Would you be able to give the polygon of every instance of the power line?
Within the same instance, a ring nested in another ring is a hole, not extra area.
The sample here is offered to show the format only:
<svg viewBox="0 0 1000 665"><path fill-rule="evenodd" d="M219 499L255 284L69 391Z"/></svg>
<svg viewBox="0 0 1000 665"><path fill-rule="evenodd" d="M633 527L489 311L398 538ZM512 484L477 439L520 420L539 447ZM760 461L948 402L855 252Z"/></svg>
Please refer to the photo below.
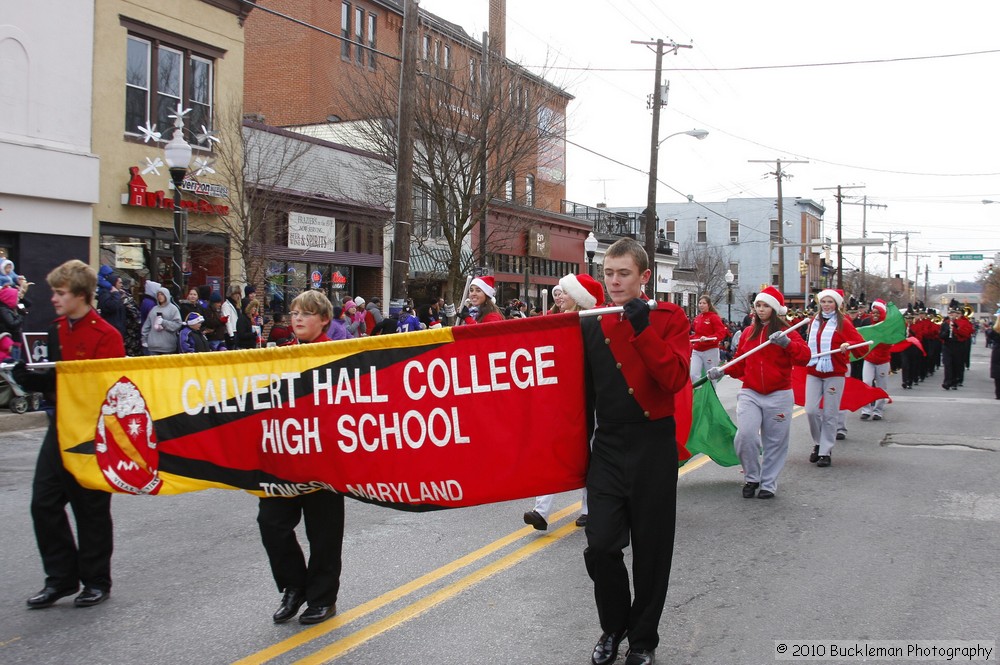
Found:
<svg viewBox="0 0 1000 665"><path fill-rule="evenodd" d="M723 72L746 71L758 71L784 69L849 66L871 64L880 64L954 58L996 54L1000 53L1000 49L967 52L879 59L807 63L726 67L671 68L664 71L683 72ZM584 67L551 67L549 68L571 71L616 72L644 72L653 71L648 68L606 68Z"/></svg>

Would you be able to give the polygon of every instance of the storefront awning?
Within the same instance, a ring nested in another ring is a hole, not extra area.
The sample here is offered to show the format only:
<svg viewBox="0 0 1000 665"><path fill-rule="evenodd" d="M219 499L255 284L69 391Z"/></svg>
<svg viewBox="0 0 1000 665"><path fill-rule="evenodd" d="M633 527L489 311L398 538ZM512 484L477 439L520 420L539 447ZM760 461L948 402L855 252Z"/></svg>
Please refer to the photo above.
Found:
<svg viewBox="0 0 1000 665"><path fill-rule="evenodd" d="M451 257L451 252L444 248L419 248L411 245L410 252L409 279L419 279L446 280L448 275L448 263ZM474 262L471 251L463 248L461 263L463 274L472 274Z"/></svg>

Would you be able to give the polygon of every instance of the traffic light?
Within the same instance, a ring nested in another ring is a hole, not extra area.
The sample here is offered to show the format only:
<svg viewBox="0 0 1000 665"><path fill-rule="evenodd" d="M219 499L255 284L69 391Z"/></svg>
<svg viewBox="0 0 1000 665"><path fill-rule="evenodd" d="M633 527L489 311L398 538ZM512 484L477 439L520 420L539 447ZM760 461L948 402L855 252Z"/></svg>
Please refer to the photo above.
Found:
<svg viewBox="0 0 1000 665"><path fill-rule="evenodd" d="M939 260L939 270L943 269L943 261Z"/></svg>
<svg viewBox="0 0 1000 665"><path fill-rule="evenodd" d="M805 276L808 271L808 266L807 262L803 260L799 260L799 269L800 275Z"/></svg>

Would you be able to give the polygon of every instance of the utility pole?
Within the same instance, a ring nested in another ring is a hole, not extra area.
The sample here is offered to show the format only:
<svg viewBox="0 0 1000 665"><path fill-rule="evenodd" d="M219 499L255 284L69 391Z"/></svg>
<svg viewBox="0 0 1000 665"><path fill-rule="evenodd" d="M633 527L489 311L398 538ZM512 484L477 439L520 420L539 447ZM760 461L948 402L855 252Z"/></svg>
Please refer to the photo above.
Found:
<svg viewBox="0 0 1000 665"><path fill-rule="evenodd" d="M390 298L396 301L405 301L408 295L407 283L410 260L410 244L413 220L413 154L414 144L413 133L415 109L415 98L411 93L416 84L418 8L417 0L404 0L404 28L401 72L398 99L397 156L397 174L395 198L395 212L396 222L394 226Z"/></svg>
<svg viewBox="0 0 1000 665"><path fill-rule="evenodd" d="M863 206L862 231L862 238L867 237L866 226L867 208L887 208L887 204L880 204L868 203L867 199L867 195L863 195L862 202L845 201L844 203L848 205L859 205ZM866 247L862 245L861 252L860 272L861 274L861 283L865 284L866 264Z"/></svg>
<svg viewBox="0 0 1000 665"><path fill-rule="evenodd" d="M479 97L481 101L480 110L481 134L480 187L481 200L480 204L479 241L479 267L476 271L476 276L481 276L489 274L489 268L487 252L488 224L487 224L489 197L487 193L488 163L488 136L487 132L489 113L486 107L487 94L486 90L491 86L489 61L490 59L489 34L485 31L482 36L481 70L479 79L480 91ZM525 272L527 280L527 266Z"/></svg>
<svg viewBox="0 0 1000 665"><path fill-rule="evenodd" d="M837 235L838 255L837 278L837 287L843 290L843 255L842 232L843 223L842 222L842 198L843 200L842 190L847 189L864 188L864 185L848 186L838 185L834 187L813 188L817 190L831 190L836 189L837 211Z"/></svg>
<svg viewBox="0 0 1000 665"><path fill-rule="evenodd" d="M655 298L657 276L656 255L656 204L660 107L667 105L661 84L662 62L665 45L675 54L682 48L692 48L692 45L681 45L672 41L665 43L663 39L658 39L654 42L634 40L630 43L656 47L656 58L654 87L650 104L653 113L651 135L651 146L647 204L644 214L644 242L649 261L652 277L647 284L647 293L651 298Z"/></svg>
<svg viewBox="0 0 1000 665"><path fill-rule="evenodd" d="M893 236L905 236L906 238L904 257L906 264L904 267L904 275L907 281L906 290L909 290L908 279L908 238L910 234L920 234L916 231L902 230L895 230L891 231L872 231L875 233L886 235L888 236L888 246L889 244L887 267L887 275L890 281L893 277L891 265L893 246Z"/></svg>
<svg viewBox="0 0 1000 665"><path fill-rule="evenodd" d="M773 160L775 164L775 171L767 173L776 177L777 183L777 211L778 233L777 243L778 255L778 281L777 288L784 296L785 292L784 282L785 264L784 259L785 249L783 246L785 243L783 229L783 205L782 180L793 176L782 171L782 160L780 159ZM783 163L807 164L809 161L797 160L787 160ZM772 160L748 160L749 163L766 163L770 164Z"/></svg>

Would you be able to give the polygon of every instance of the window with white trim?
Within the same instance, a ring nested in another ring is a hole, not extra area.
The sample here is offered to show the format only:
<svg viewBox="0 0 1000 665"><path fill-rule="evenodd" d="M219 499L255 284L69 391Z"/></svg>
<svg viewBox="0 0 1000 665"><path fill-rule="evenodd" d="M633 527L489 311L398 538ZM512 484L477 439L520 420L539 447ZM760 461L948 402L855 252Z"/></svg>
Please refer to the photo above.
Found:
<svg viewBox="0 0 1000 665"><path fill-rule="evenodd" d="M672 242L676 241L676 219L669 219L665 221L665 230L666 240Z"/></svg>
<svg viewBox="0 0 1000 665"><path fill-rule="evenodd" d="M697 243L707 243L707 219L697 219Z"/></svg>
<svg viewBox="0 0 1000 665"><path fill-rule="evenodd" d="M535 181L534 176L529 174L525 178L525 189L524 202L526 206L534 206L535 202Z"/></svg>
<svg viewBox="0 0 1000 665"><path fill-rule="evenodd" d="M730 219L730 243L739 243L740 228L739 219Z"/></svg>
<svg viewBox="0 0 1000 665"><path fill-rule="evenodd" d="M341 29L341 57L347 59L351 59L351 35L350 30L351 4L348 2L342 2Z"/></svg>
<svg viewBox="0 0 1000 665"><path fill-rule="evenodd" d="M214 72L214 59L191 49L167 44L157 39L131 35L127 39L126 66L125 133L139 135L138 127L151 122L168 140L172 135L173 120L169 116L175 112L179 103L192 111L184 119L185 125L198 132L202 126L211 129L213 122Z"/></svg>

